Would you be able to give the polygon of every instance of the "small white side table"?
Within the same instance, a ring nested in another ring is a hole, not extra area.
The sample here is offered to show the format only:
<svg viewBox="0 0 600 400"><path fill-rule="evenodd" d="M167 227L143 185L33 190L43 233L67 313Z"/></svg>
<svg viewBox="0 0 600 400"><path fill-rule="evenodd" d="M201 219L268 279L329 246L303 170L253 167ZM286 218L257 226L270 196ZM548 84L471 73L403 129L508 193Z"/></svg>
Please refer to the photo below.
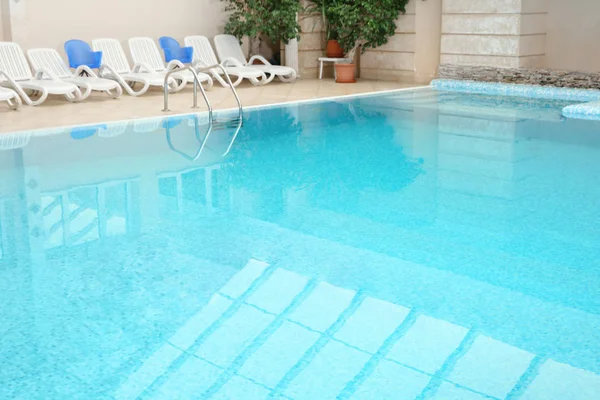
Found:
<svg viewBox="0 0 600 400"><path fill-rule="evenodd" d="M320 57L318 60L320 65L319 70L319 79L322 79L323 71L323 67L324 63L329 62L333 63L334 64L343 62L346 63L350 63L352 60L348 58L336 58L324 57ZM335 66L334 69L334 77L337 78L335 75Z"/></svg>

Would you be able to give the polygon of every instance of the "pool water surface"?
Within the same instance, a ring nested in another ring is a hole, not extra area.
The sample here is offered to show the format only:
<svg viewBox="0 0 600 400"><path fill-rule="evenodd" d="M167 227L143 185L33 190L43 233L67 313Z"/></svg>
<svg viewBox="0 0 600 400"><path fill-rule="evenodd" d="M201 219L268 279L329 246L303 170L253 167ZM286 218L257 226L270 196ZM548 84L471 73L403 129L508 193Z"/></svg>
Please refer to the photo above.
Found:
<svg viewBox="0 0 600 400"><path fill-rule="evenodd" d="M563 119L560 111L570 102L463 94L422 89L370 96L247 110L239 133L234 116L221 112L211 127L203 114L0 136L0 399L166 399L261 399L478 400L489 399L592 400L600 395L600 123Z"/></svg>

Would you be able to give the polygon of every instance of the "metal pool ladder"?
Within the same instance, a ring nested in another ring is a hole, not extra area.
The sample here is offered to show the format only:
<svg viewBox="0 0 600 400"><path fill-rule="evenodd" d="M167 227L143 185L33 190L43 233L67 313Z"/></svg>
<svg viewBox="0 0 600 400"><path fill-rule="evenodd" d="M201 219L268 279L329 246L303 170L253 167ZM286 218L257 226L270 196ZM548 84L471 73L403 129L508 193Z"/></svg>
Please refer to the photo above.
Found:
<svg viewBox="0 0 600 400"><path fill-rule="evenodd" d="M213 111L212 106L198 76L196 69L191 66L186 66L168 71L165 76L163 88L164 88L164 112L170 111L168 103L169 89L169 80L172 74L188 70L192 73L194 78L193 87L193 103L192 108L198 109L198 98L197 94L199 86L203 97L207 105L209 114L209 125L208 130L202 143L201 147L193 160L197 159L202 151L211 132L214 125L213 118ZM240 99L228 73L222 65L218 64L213 65L197 67L198 70L205 71L209 71L213 69L218 68L222 71L231 90L236 100L238 108L237 128L229 145L223 156L226 156L230 151L235 141L242 126L243 120L243 108ZM196 138L199 140L198 124L196 119L195 128ZM170 135L168 135L169 144L172 148L170 141Z"/></svg>
<svg viewBox="0 0 600 400"><path fill-rule="evenodd" d="M188 70L194 75L193 97L193 104L192 108L198 108L197 93L199 86L209 112L209 117L212 117L213 110L211 104L203 87L200 82L196 69L191 66L184 66L183 68L179 68L168 71L164 80L164 112L170 111L168 106L169 86L169 80L172 74ZM220 68L226 78L228 84L235 98L238 105L240 119L243 115L243 108L237 92L234 87L230 77L225 68L219 64L208 66L196 68L203 71L208 71L216 68Z"/></svg>

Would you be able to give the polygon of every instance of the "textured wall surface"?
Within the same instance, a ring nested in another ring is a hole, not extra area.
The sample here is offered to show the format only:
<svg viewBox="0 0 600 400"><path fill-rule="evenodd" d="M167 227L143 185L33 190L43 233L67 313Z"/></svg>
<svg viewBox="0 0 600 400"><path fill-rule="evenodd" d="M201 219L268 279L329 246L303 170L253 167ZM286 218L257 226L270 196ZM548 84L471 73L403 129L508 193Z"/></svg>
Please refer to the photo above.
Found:
<svg viewBox="0 0 600 400"><path fill-rule="evenodd" d="M375 49L368 49L361 57L361 77L380 79L394 79L413 78L415 66L416 38L416 1L414 0L409 2L405 14L401 15L396 22L397 27L395 36L389 38L388 43ZM427 51L427 49L423 49L420 51Z"/></svg>
<svg viewBox="0 0 600 400"><path fill-rule="evenodd" d="M439 75L441 79L470 80L482 82L490 82L524 84L561 87L570 88L593 89L600 89L600 72L596 73L578 72L560 70L540 69L514 68L502 68L479 66L465 66L449 64L442 64L439 69Z"/></svg>
<svg viewBox="0 0 600 400"><path fill-rule="evenodd" d="M445 64L494 66L511 68L522 67L542 67L545 57L546 19L545 4L543 0L443 0L441 51L441 63Z"/></svg>

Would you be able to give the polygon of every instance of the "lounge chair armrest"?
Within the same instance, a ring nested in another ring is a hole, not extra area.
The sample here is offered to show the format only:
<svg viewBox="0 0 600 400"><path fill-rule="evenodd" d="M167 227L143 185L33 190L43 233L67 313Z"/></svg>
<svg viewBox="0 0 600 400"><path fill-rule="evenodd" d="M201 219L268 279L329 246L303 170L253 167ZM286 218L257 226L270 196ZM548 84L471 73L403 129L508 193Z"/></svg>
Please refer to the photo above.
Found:
<svg viewBox="0 0 600 400"><path fill-rule="evenodd" d="M44 68L40 68L35 71L35 79L44 79L44 76L46 76L52 80L59 80L59 78L53 73L47 69Z"/></svg>
<svg viewBox="0 0 600 400"><path fill-rule="evenodd" d="M192 64L193 68L197 69L201 68L205 68L209 66L209 65L202 60L198 59L199 60L195 60Z"/></svg>
<svg viewBox="0 0 600 400"><path fill-rule="evenodd" d="M107 64L102 64L99 69L99 71L98 75L101 77L105 77L106 75L110 75L114 78L121 76L109 65Z"/></svg>
<svg viewBox="0 0 600 400"><path fill-rule="evenodd" d="M170 71L179 68L183 68L186 66L179 60L174 59L169 62L167 66L167 70Z"/></svg>
<svg viewBox="0 0 600 400"><path fill-rule="evenodd" d="M226 66L240 67L244 67L244 64L243 64L238 60L234 58L230 57L229 57L222 60L221 65Z"/></svg>
<svg viewBox="0 0 600 400"><path fill-rule="evenodd" d="M137 72L135 73L142 72L152 73L157 72L151 68L148 64L144 63L136 63L133 68L133 72Z"/></svg>
<svg viewBox="0 0 600 400"><path fill-rule="evenodd" d="M11 86L15 88L19 86L18 85L15 80L11 78L8 74L1 70L0 71L0 78L2 78L3 77Z"/></svg>
<svg viewBox="0 0 600 400"><path fill-rule="evenodd" d="M248 63L249 65L253 64L255 60L257 60L261 62L262 64L267 65L272 65L267 59L260 55L255 55L251 57Z"/></svg>
<svg viewBox="0 0 600 400"><path fill-rule="evenodd" d="M16 81L3 71L0 70L0 77L3 77L10 85L13 90L24 100L26 104L30 105L34 105L35 102L31 100L31 99L24 91L21 87ZM15 101L19 104L21 104L20 100Z"/></svg>
<svg viewBox="0 0 600 400"><path fill-rule="evenodd" d="M81 75L82 72L86 72L90 77L98 77L97 75L89 66L85 65L81 65L76 69L75 73L77 76Z"/></svg>

